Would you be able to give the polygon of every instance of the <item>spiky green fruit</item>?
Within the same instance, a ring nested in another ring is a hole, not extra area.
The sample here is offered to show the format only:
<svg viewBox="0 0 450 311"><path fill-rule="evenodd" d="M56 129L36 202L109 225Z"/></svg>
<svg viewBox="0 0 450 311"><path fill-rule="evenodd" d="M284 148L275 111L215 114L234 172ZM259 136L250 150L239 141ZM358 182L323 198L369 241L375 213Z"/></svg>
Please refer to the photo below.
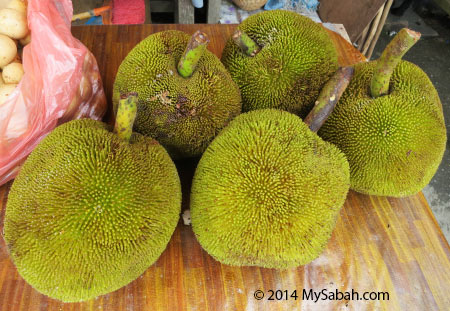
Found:
<svg viewBox="0 0 450 311"><path fill-rule="evenodd" d="M135 131L154 138L160 142L172 156L179 158L197 156L203 152L211 141L225 125L241 112L241 99L239 89L219 59L212 53L206 50L198 63L192 76L184 79L177 71L177 65L185 49L190 37L183 32L171 30L152 34L131 50L118 69L113 91L113 103L116 108L121 94L132 92L138 92L138 112L134 127Z"/></svg>
<svg viewBox="0 0 450 311"><path fill-rule="evenodd" d="M261 50L253 57L247 55L230 38L227 42L222 55L222 61L240 88L243 102L243 111L266 108L275 108L289 111L303 117L310 111L323 85L338 68L337 52L327 32L322 26L303 16L294 12L279 10L260 12L251 16L238 26L238 29L244 32L260 46Z"/></svg>
<svg viewBox="0 0 450 311"><path fill-rule="evenodd" d="M181 207L181 187L176 169L165 149L154 140L134 133L129 143L110 132L108 126L98 121L84 119L69 122L56 128L38 145L28 158L15 181L9 194L4 223L4 237L12 260L21 276L38 291L50 297L67 302L83 301L118 289L134 280L156 261L167 245L178 221Z"/></svg>
<svg viewBox="0 0 450 311"><path fill-rule="evenodd" d="M263 109L242 114L233 120L213 141L203 155L196 170L192 186L191 203L191 217L193 229L199 242L206 251L220 262L232 265L252 265L270 268L285 268L305 264L316 258L324 249L333 230L340 209L344 203L349 186L349 167L344 155L337 148L321 139L304 124L300 118L288 112L272 109Z"/></svg>
<svg viewBox="0 0 450 311"><path fill-rule="evenodd" d="M415 194L428 184L441 162L447 140L442 108L437 92L426 74L418 66L403 60L396 67L390 80L389 94L375 98L370 97L370 87L376 61L355 65L355 74L332 114L319 131L319 136L335 145L344 152L350 164L351 178L351 188L359 192L369 194L400 197Z"/></svg>

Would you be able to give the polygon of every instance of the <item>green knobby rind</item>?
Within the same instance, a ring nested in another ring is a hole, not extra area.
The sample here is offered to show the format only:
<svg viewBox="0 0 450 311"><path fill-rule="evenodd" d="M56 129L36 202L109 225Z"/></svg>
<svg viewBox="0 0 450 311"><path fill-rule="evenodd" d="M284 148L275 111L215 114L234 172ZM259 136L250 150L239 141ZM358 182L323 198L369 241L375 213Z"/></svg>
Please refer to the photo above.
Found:
<svg viewBox="0 0 450 311"><path fill-rule="evenodd" d="M390 91L388 95L372 98L369 92L372 76L377 65L375 61L355 65L355 74L331 115L318 132L319 136L335 145L344 152L350 164L351 180L351 188L356 191L367 194L397 197L403 197L417 193L427 185L436 171L442 159L447 140L442 107L437 92L426 74L416 65L402 60L395 68L390 80Z"/></svg>
<svg viewBox="0 0 450 311"><path fill-rule="evenodd" d="M349 167L344 155L333 145L325 142L308 128L299 117L287 112L273 109L263 109L242 114L234 119L213 141L203 155L196 169L192 187L190 211L193 229L198 240L204 249L217 260L225 264L243 266L258 266L270 268L287 268L305 264L313 260L323 251L334 228L340 209L344 203L349 186Z"/></svg>
<svg viewBox="0 0 450 311"><path fill-rule="evenodd" d="M393 71L404 55L420 38L421 34L406 28L402 28L386 47L377 62L371 82L370 91L371 89L371 96L375 98L387 94L389 90L390 79Z"/></svg>
<svg viewBox="0 0 450 311"><path fill-rule="evenodd" d="M116 116L114 128L114 132L122 139L126 141L130 140L133 130L133 126L137 111L137 94L133 93L119 100L118 110Z"/></svg>
<svg viewBox="0 0 450 311"><path fill-rule="evenodd" d="M238 29L246 33L261 49L254 57L248 57L231 38L227 41L222 56L222 61L234 80L240 88L243 104L243 111L267 108L275 108L290 111L304 118L312 108L319 92L325 83L338 68L337 52L332 41L325 28L306 17L294 12L279 10L260 12L251 16L238 26Z"/></svg>
<svg viewBox="0 0 450 311"><path fill-rule="evenodd" d="M180 31L165 31L151 35L142 41L129 53L120 66L113 86L113 105L116 112L120 94L135 92L139 93L138 104L138 111L134 127L135 131L155 139L164 146L172 157L180 158L185 157L192 157L201 155L211 141L228 122L241 112L241 100L239 88L216 56L206 49L190 79L186 79L177 74L177 65L188 43L190 36Z"/></svg>
<svg viewBox="0 0 450 311"><path fill-rule="evenodd" d="M4 222L4 237L11 258L21 276L38 291L52 298L67 302L84 301L116 290L133 281L155 262L166 247L177 224L181 207L181 187L176 168L164 148L152 139L134 133L128 143L112 133L110 127L98 121L83 119L69 122L58 127L37 146L28 158L14 182L9 194Z"/></svg>

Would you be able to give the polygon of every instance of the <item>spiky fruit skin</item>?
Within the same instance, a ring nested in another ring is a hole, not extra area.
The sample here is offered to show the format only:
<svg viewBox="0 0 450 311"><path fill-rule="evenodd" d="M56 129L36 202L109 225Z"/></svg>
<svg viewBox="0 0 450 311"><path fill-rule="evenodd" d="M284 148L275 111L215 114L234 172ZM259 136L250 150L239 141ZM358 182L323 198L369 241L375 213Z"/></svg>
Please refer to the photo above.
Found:
<svg viewBox="0 0 450 311"><path fill-rule="evenodd" d="M335 146L323 141L304 124L300 118L288 112L272 109L263 109L242 114L233 120L213 141L202 156L195 173L191 196L191 218L193 229L198 240L204 249L217 260L225 264L243 266L258 266L270 268L287 268L305 264L313 260L323 251L332 232L340 209L344 203L349 186L349 167L344 155Z"/></svg>
<svg viewBox="0 0 450 311"><path fill-rule="evenodd" d="M241 100L239 88L233 81L230 75L217 57L207 50L200 60L192 76L188 78L184 78L177 73L177 65L185 49L190 37L183 32L171 30L152 34L137 45L127 56L119 67L113 90L113 103L116 108L121 95L133 92L138 92L138 112L134 127L135 131L154 138L166 148L171 156L177 158L199 156L218 133L228 122L241 112Z"/></svg>
<svg viewBox="0 0 450 311"><path fill-rule="evenodd" d="M156 261L167 245L177 224L181 207L181 188L176 168L164 148L152 139L134 133L129 144L121 140L102 122L84 119L69 122L58 127L41 142L28 158L15 181L9 194L4 225L4 237L12 260L21 276L38 291L50 297L66 302L84 301L118 289L134 280Z"/></svg>
<svg viewBox="0 0 450 311"><path fill-rule="evenodd" d="M376 61L355 65L355 75L329 118L319 131L319 136L335 145L345 153L350 164L351 178L351 188L356 191L367 194L398 197L408 196L418 192L427 185L436 171L442 159L447 139L442 108L437 92L426 74L418 66L402 60L395 69L391 78L389 94L375 98L370 97L370 84Z"/></svg>
<svg viewBox="0 0 450 311"><path fill-rule="evenodd" d="M279 10L260 12L251 16L237 27L251 37L263 49L253 57L244 54L231 38L227 41L222 56L222 61L241 90L244 111L266 108L274 108L289 111L304 118L311 109L321 89L325 83L338 68L337 53L332 41L324 28L311 20L294 12Z"/></svg>

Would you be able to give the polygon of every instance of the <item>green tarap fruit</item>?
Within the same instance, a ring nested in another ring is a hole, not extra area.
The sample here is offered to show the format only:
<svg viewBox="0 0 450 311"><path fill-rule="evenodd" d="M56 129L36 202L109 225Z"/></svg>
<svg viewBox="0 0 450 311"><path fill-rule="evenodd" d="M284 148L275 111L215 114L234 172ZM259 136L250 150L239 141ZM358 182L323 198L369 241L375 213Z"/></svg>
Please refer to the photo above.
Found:
<svg viewBox="0 0 450 311"><path fill-rule="evenodd" d="M267 108L273 108L285 110L296 114L303 118L311 109L321 89L325 83L338 68L337 52L326 30L320 25L305 17L293 12L280 10L262 12L251 16L238 26L238 30L227 42L222 55L222 61L241 90L244 111Z"/></svg>
<svg viewBox="0 0 450 311"><path fill-rule="evenodd" d="M420 38L419 34L403 28L388 46L379 60L355 65L355 75L330 117L319 131L319 135L325 140L334 144L345 153L350 165L351 177L351 189L367 194L400 197L415 194L427 185L437 170L444 153L447 139L442 108L437 92L426 74L417 66L409 62L401 60L402 55Z"/></svg>
<svg viewBox="0 0 450 311"><path fill-rule="evenodd" d="M190 40L188 35L179 31L164 31L151 35L134 47L123 61L118 70L113 91L113 103L116 108L121 93L137 92L139 96L138 109L134 130L142 134L155 138L166 148L171 156L177 158L199 156L223 127L237 115L241 112L241 99L238 86L234 83L230 75L217 57L206 49L208 40L205 34L196 32Z"/></svg>
<svg viewBox="0 0 450 311"><path fill-rule="evenodd" d="M181 207L181 186L175 166L164 148L151 138L130 132L133 116L133 101L125 98L124 109L120 109L116 125L117 136L106 124L89 119L75 120L58 127L45 138L30 155L13 184L8 199L4 224L4 237L12 260L21 276L38 291L50 297L66 302L74 302L86 300L117 290L134 280L156 261L167 245L177 224Z"/></svg>
<svg viewBox="0 0 450 311"><path fill-rule="evenodd" d="M349 166L343 153L330 143L325 142L310 129L323 121L323 115L314 109L314 116L309 118L308 125L295 115L285 111L270 109L262 109L242 114L234 119L213 141L202 156L195 173L192 187L190 211L193 229L199 242L206 251L217 260L225 264L243 266L258 266L270 268L285 268L298 266L308 263L317 257L323 251L334 228L340 210L345 200L349 187ZM323 97L336 103L338 96L328 94ZM322 101L318 101L318 110L323 111L330 105L322 105Z"/></svg>

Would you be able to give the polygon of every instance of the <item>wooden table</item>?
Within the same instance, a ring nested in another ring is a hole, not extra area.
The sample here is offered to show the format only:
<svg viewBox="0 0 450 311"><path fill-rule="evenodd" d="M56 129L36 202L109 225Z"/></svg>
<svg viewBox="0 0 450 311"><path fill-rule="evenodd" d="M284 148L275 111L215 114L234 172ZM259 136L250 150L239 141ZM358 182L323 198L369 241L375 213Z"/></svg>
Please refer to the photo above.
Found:
<svg viewBox="0 0 450 311"><path fill-rule="evenodd" d="M135 281L115 292L84 303L64 304L40 294L22 280L8 257L3 239L0 239L0 311L19 310L27 311L38 310L162 310L166 311L183 310L222 310L226 311L285 310L450 310L450 249L422 193L403 199L369 196L350 192L328 246L321 256L307 266L286 270L265 269L254 267L233 267L220 264L203 251L197 242L190 227L179 224L167 248L157 262ZM89 26L74 28L73 32L97 57L107 96L111 98L113 80L119 64L136 43L151 33L167 29L177 29L192 33L199 28L211 36L209 49L220 56L225 41L231 34L235 26L215 25L139 25L135 26ZM389 292L389 300L350 300L318 301L302 300L303 290L356 291L361 295L365 292ZM348 65L364 59L350 44L337 35L331 34L340 54L340 65ZM195 163L187 162L179 165L183 186L183 209L188 206L189 185ZM268 300L270 290L297 290L298 299L291 298L282 301ZM2 228L8 185L0 188L0 230ZM262 300L256 300L253 293L257 290L263 290L267 296Z"/></svg>

